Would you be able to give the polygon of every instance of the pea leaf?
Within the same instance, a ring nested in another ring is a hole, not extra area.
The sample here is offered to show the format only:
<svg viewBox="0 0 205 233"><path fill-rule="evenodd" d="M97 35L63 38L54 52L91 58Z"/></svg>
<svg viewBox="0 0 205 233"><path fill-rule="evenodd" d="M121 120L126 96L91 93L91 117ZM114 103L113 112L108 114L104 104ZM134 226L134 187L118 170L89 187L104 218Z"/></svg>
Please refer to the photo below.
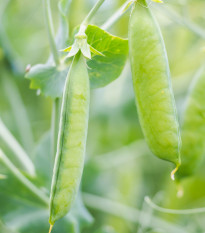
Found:
<svg viewBox="0 0 205 233"><path fill-rule="evenodd" d="M107 85L111 82L118 78L125 64L128 52L128 41L124 39L114 36L94 25L89 25L86 30L87 38L87 42L93 49L91 50L93 55L92 59L87 61L90 80L92 88L97 88L102 87ZM25 77L31 80L30 88L35 89L39 89L45 96L49 96L53 98L60 97L62 96L63 89L66 77L68 71L68 67L62 70L59 70L54 66L49 63L45 64L40 64L33 66L30 70ZM92 52L95 51L95 53Z"/></svg>
<svg viewBox="0 0 205 233"><path fill-rule="evenodd" d="M89 25L86 31L88 44L105 56L94 55L91 60L87 62L89 69L89 75L91 83L91 88L97 88L102 87L107 85L111 82L118 78L121 73L126 61L128 52L128 43L127 39L123 39L112 35L96 26L92 25Z"/></svg>
<svg viewBox="0 0 205 233"><path fill-rule="evenodd" d="M35 89L40 89L40 90L45 96L49 96L53 98L60 97L61 97L67 73L67 69L60 71L54 66L45 64L39 64L34 66L33 66L28 73L27 72L26 78L31 79L31 81L30 88Z"/></svg>

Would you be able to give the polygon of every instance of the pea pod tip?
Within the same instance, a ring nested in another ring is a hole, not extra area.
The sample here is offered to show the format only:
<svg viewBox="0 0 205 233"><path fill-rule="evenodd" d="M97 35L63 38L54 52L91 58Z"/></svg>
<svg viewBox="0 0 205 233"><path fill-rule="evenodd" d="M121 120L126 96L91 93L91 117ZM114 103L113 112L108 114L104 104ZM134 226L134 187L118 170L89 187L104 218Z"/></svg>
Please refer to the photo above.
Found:
<svg viewBox="0 0 205 233"><path fill-rule="evenodd" d="M178 171L179 167L179 163L174 170L172 170L171 174L171 178L174 182L175 178L175 173Z"/></svg>
<svg viewBox="0 0 205 233"><path fill-rule="evenodd" d="M51 233L53 227L54 226L50 224L49 233Z"/></svg>

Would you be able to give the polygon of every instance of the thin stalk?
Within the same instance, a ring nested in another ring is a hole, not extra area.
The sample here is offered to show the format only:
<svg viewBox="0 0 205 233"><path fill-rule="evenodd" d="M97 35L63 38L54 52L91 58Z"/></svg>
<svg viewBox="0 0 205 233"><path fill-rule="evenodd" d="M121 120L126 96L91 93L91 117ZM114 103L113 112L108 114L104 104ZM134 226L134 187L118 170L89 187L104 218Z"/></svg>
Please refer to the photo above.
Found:
<svg viewBox="0 0 205 233"><path fill-rule="evenodd" d="M51 13L50 0L44 0L45 19L47 31L49 39L50 45L54 60L56 65L59 65L60 61L59 63L59 56L55 41L54 31L53 26L52 16Z"/></svg>
<svg viewBox="0 0 205 233"><path fill-rule="evenodd" d="M0 118L0 137L13 152L14 154L21 163L25 169L31 176L35 176L35 168L33 163L27 154L15 138L10 132L4 124Z"/></svg>
<svg viewBox="0 0 205 233"><path fill-rule="evenodd" d="M109 214L119 217L126 220L134 223L138 223L140 219L139 220L139 216L143 212L139 210L111 200L94 195L86 193L83 193L83 198L85 205L86 205L90 208ZM171 233L175 232L180 233L185 233L187 232L186 228L185 230L179 226L173 224L154 216L153 215L150 225L155 228L156 227L161 226L162 228L167 230L167 232ZM145 213L143 213L145 217L149 218L149 214Z"/></svg>
<svg viewBox="0 0 205 233"><path fill-rule="evenodd" d="M7 96L16 123L22 144L28 153L29 152L33 149L34 144L33 135L31 127L30 121L27 114L26 109L19 91L14 81L4 72L5 76L2 80L5 92Z"/></svg>
<svg viewBox="0 0 205 233"><path fill-rule="evenodd" d="M154 214L154 210L148 205L147 204L144 200L143 202L142 209L143 210L141 215L140 213L139 222L139 232L137 233L142 233L146 232L146 229L148 229L151 221ZM158 202L162 200L163 196L163 192L158 192L154 197L153 199ZM146 216L143 214L146 213Z"/></svg>
<svg viewBox="0 0 205 233"><path fill-rule="evenodd" d="M1 160L5 165L15 176L19 181L23 184L34 194L47 205L49 204L49 198L39 189L29 180L21 173L18 169L8 158L1 149L0 151L0 158Z"/></svg>
<svg viewBox="0 0 205 233"><path fill-rule="evenodd" d="M52 119L52 127L51 125L52 131L52 140L51 147L52 145L52 150L53 162L55 159L56 152L57 146L57 141L59 126L59 114L60 104L60 100L61 99L57 98L53 101Z"/></svg>
<svg viewBox="0 0 205 233"><path fill-rule="evenodd" d="M108 30L110 28L125 15L125 12L126 14L132 4L126 9L126 8L131 1L132 0L130 0L126 1L112 16L100 27L104 30Z"/></svg>
<svg viewBox="0 0 205 233"><path fill-rule="evenodd" d="M153 202L152 201L147 195L145 198L145 202L152 208L160 212L166 213L169 214L183 215L187 215L196 214L205 213L205 207L192 209L169 209L161 207L157 205Z"/></svg>
<svg viewBox="0 0 205 233"><path fill-rule="evenodd" d="M98 0L97 2L93 7L86 17L83 21L81 25L81 26L86 28L88 25L88 24L92 18L96 13L101 6L104 2L106 0Z"/></svg>

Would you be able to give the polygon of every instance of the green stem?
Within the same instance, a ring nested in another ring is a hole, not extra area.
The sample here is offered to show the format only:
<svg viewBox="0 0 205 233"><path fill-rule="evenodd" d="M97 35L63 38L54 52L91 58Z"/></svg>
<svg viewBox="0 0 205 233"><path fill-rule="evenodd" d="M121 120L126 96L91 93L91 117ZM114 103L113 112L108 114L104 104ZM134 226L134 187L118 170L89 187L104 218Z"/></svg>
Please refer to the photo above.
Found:
<svg viewBox="0 0 205 233"><path fill-rule="evenodd" d="M145 202L152 208L160 212L166 213L168 214L185 215L197 214L201 213L205 213L205 207L192 209L183 209L179 210L175 209L169 209L161 207L157 205L153 202L152 201L147 195L145 198Z"/></svg>
<svg viewBox="0 0 205 233"><path fill-rule="evenodd" d="M0 151L0 158L5 165L16 177L19 181L23 184L32 192L41 200L47 205L49 204L49 198L29 180L28 180L8 158L1 149Z"/></svg>
<svg viewBox="0 0 205 233"><path fill-rule="evenodd" d="M106 30L110 28L125 15L132 4L130 4L130 5L126 10L126 8L131 1L132 0L130 0L126 1L112 16L100 27L104 30Z"/></svg>
<svg viewBox="0 0 205 233"><path fill-rule="evenodd" d="M83 198L85 205L93 209L101 211L121 218L134 223L139 223L139 217L142 212L142 211L139 210L111 200L91 194L85 193L83 193ZM176 232L179 233L185 233L188 231L187 230L168 222L157 217L153 216L150 225L155 228L156 227L160 226L165 229L170 233ZM144 212L144 216L148 218L149 217L149 213Z"/></svg>
<svg viewBox="0 0 205 233"><path fill-rule="evenodd" d="M54 59L56 65L59 65L60 61L59 63L59 56L55 41L53 25L52 17L51 13L50 0L44 0L45 19L47 31L49 39L51 49Z"/></svg>
<svg viewBox="0 0 205 233"><path fill-rule="evenodd" d="M15 138L10 132L4 124L0 118L0 138L2 138L2 139L13 152L16 156L23 166L28 172L31 176L35 176L35 168L33 163L27 154Z"/></svg>
<svg viewBox="0 0 205 233"><path fill-rule="evenodd" d="M137 233L142 233L146 232L146 229L148 229L152 220L153 214L154 216L154 210L148 206L146 202L144 201L143 200L142 209L141 207L142 212L139 217L139 232ZM154 199L154 200L159 202L160 201L161 201L163 197L162 192L159 192L155 194ZM146 215L143 214L146 213Z"/></svg>
<svg viewBox="0 0 205 233"><path fill-rule="evenodd" d="M56 152L57 146L57 142L59 126L59 116L60 104L60 100L61 99L57 98L53 101L52 119L52 150L53 162L55 159Z"/></svg>
<svg viewBox="0 0 205 233"><path fill-rule="evenodd" d="M81 25L81 27L85 27L85 29L88 25L88 24L92 18L96 13L101 6L104 2L106 0L98 0L97 2L93 7L86 17L83 21Z"/></svg>

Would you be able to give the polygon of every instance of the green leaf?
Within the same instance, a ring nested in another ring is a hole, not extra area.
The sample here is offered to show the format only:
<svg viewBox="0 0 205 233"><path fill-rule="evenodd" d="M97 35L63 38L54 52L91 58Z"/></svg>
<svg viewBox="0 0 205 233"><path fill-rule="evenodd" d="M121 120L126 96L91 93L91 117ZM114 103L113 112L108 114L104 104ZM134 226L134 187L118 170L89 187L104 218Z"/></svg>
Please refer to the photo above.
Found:
<svg viewBox="0 0 205 233"><path fill-rule="evenodd" d="M88 70L92 89L105 86L111 82L118 78L122 71L126 61L128 52L128 43L127 39L123 39L112 35L108 33L96 26L89 25L86 31L87 37L87 41L91 49L90 49L93 54L92 59L87 61L89 69ZM44 96L49 96L53 98L61 97L63 92L64 85L68 70L68 67L60 70L59 71L56 67L49 64L39 64L32 67L28 73L26 74L26 78L30 79L31 81L30 87L33 89L39 89ZM72 51L74 47L68 47L65 51L69 51L71 49L70 53L77 51ZM83 48L85 53L87 54L88 47L84 46Z"/></svg>
<svg viewBox="0 0 205 233"><path fill-rule="evenodd" d="M52 66L45 64L39 64L34 66L30 69L30 71L26 74L26 78L30 79L31 81L30 88L35 89L40 89L42 93L46 96L49 96L53 98L60 97L61 97L63 90L64 85L68 70L67 68L63 70L57 70L56 66Z"/></svg>
<svg viewBox="0 0 205 233"><path fill-rule="evenodd" d="M118 78L122 71L126 61L128 52L128 40L124 39L114 36L94 25L88 25L86 32L88 38L87 39L88 44L105 56L99 56L97 55L92 57L92 59L87 62L89 69L89 74L92 88L96 88L105 86L111 82Z"/></svg>

